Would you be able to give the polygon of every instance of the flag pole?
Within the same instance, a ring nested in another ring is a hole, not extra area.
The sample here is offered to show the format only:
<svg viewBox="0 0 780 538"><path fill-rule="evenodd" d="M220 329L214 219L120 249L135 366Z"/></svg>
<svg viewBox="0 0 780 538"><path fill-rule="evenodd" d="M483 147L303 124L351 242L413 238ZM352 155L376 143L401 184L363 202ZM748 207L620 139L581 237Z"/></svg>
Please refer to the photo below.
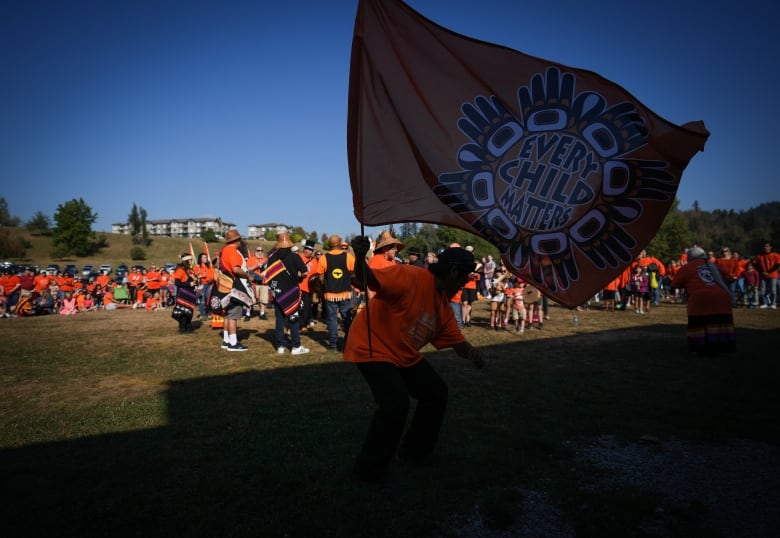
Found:
<svg viewBox="0 0 780 538"><path fill-rule="evenodd" d="M366 321L367 329L367 339L369 351L369 357L373 358L372 344L370 324L370 318L368 304L369 298L367 278L366 269L367 271L367 263L364 259L360 265L362 274L361 277L361 281L365 283L365 288L364 292L365 300ZM360 233L361 237L365 237L364 229L364 225L361 221Z"/></svg>

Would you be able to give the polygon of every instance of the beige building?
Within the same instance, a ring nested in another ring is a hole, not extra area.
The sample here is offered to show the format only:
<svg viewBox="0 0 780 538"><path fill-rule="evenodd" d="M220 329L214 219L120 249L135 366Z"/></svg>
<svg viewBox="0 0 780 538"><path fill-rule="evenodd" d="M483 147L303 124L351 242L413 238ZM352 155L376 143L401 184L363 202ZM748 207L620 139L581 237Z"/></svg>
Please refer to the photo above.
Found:
<svg viewBox="0 0 780 538"><path fill-rule="evenodd" d="M220 218L208 217L202 218L164 219L146 221L147 232L152 236L176 237L191 238L200 237L202 233L209 229L215 232L219 236L223 237L228 230L235 227L235 223L224 222ZM112 223L112 233L130 234L130 227L128 223Z"/></svg>

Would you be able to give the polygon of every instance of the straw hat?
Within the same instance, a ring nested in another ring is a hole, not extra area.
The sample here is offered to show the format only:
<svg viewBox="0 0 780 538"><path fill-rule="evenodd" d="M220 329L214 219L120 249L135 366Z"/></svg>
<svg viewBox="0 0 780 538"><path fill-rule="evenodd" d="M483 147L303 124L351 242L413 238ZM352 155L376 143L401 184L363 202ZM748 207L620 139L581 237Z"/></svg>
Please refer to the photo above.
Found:
<svg viewBox="0 0 780 538"><path fill-rule="evenodd" d="M390 231L387 230L382 232L380 236L374 249L375 252L381 252L385 249L396 244L398 252L404 249L405 245L391 235Z"/></svg>
<svg viewBox="0 0 780 538"><path fill-rule="evenodd" d="M293 246L293 244L288 233L280 233L277 237L277 241L274 248L278 249L281 248L289 248Z"/></svg>
<svg viewBox="0 0 780 538"><path fill-rule="evenodd" d="M241 236L237 229L229 229L225 236L225 242L228 244L239 241L241 240Z"/></svg>

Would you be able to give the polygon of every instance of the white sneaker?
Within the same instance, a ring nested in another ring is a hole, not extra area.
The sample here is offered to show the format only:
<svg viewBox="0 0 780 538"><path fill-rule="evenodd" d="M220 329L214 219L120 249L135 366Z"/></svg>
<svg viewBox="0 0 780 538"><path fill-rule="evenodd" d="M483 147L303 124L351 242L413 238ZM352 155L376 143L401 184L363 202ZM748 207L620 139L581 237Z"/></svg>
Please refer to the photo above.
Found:
<svg viewBox="0 0 780 538"><path fill-rule="evenodd" d="M298 346L293 348L292 347L291 354L295 355L308 353L310 351L309 349L302 346Z"/></svg>
<svg viewBox="0 0 780 538"><path fill-rule="evenodd" d="M279 354L283 354L286 352L286 348L283 346L279 346L277 349L277 353Z"/></svg>
<svg viewBox="0 0 780 538"><path fill-rule="evenodd" d="M761 309L765 309L769 307L765 304L762 304L758 307Z"/></svg>

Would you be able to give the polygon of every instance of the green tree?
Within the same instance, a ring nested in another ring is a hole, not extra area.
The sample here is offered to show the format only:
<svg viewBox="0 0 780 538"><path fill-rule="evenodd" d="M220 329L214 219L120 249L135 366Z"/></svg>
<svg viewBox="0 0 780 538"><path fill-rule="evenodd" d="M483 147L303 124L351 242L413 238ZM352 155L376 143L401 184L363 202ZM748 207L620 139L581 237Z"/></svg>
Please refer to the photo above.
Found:
<svg viewBox="0 0 780 538"><path fill-rule="evenodd" d="M19 226L21 222L20 217L11 216L9 211L7 202L4 197L0 197L0 226Z"/></svg>
<svg viewBox="0 0 780 538"><path fill-rule="evenodd" d="M209 228L201 232L201 238L205 242L210 243L214 243L220 241L216 233L213 229Z"/></svg>
<svg viewBox="0 0 780 538"><path fill-rule="evenodd" d="M683 215L679 210L679 200L675 199L660 228L656 235L651 241L646 248L649 254L659 259L665 264L671 260L678 258L681 252L692 244L691 237L686 220Z"/></svg>
<svg viewBox="0 0 780 538"><path fill-rule="evenodd" d="M141 231L141 239L140 243L147 247L151 245L153 241L149 238L149 234L147 226L147 211L143 207L139 208L139 212Z"/></svg>
<svg viewBox="0 0 780 538"><path fill-rule="evenodd" d="M397 237L403 241L418 235L418 227L416 223L402 223L400 229L400 235Z"/></svg>
<svg viewBox="0 0 780 538"><path fill-rule="evenodd" d="M53 253L58 257L71 255L86 256L94 251L95 239L92 226L97 219L97 213L93 213L91 208L80 198L71 200L58 206L54 218L56 225L52 233L54 249Z"/></svg>
<svg viewBox="0 0 780 538"><path fill-rule="evenodd" d="M147 213L145 209L133 203L128 219L129 230L133 243L143 245L147 247L151 245L152 242L149 237L147 226Z"/></svg>
<svg viewBox="0 0 780 538"><path fill-rule="evenodd" d="M51 235L51 222L49 217L45 215L39 210L25 225L28 231L33 235Z"/></svg>
<svg viewBox="0 0 780 538"><path fill-rule="evenodd" d="M136 239L140 233L141 229L141 224L139 212L138 207L135 203L133 203L130 214L128 216L128 221L129 231L132 238L133 242L136 242Z"/></svg>

